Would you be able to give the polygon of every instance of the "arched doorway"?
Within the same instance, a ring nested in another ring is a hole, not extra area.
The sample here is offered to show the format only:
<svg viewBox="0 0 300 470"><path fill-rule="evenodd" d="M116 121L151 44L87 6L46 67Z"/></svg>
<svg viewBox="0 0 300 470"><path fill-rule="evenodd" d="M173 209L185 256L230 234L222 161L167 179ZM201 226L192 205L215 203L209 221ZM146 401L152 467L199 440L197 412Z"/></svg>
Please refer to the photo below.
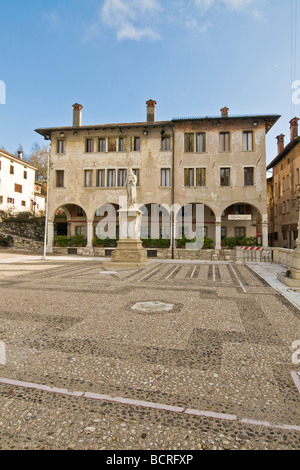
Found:
<svg viewBox="0 0 300 470"><path fill-rule="evenodd" d="M171 223L169 207L167 205L154 203L149 203L138 208L142 211L141 232L141 239L149 239L156 240L161 239L166 240L170 240L171 234Z"/></svg>
<svg viewBox="0 0 300 470"><path fill-rule="evenodd" d="M191 240L201 238L206 241L204 247L214 247L216 237L215 230L216 220L214 211L208 206L202 203L188 203L181 207L177 212L175 218L175 237L177 246L183 246L185 239Z"/></svg>
<svg viewBox="0 0 300 470"><path fill-rule="evenodd" d="M119 213L120 205L116 204L109 203L99 206L95 213L93 235L101 240L109 239L110 240L119 240Z"/></svg>
<svg viewBox="0 0 300 470"><path fill-rule="evenodd" d="M87 218L86 214L84 210L81 206L74 204L66 204L61 206L57 209L55 213L54 224L54 239L58 236L65 236L69 238L76 235L87 237Z"/></svg>
<svg viewBox="0 0 300 470"><path fill-rule="evenodd" d="M262 216L259 210L254 206L248 203L242 202L238 202L226 207L223 212L221 218L221 243L225 247L230 239L236 239L236 244L242 244L247 238L250 243L252 239L254 245L255 243L262 244Z"/></svg>

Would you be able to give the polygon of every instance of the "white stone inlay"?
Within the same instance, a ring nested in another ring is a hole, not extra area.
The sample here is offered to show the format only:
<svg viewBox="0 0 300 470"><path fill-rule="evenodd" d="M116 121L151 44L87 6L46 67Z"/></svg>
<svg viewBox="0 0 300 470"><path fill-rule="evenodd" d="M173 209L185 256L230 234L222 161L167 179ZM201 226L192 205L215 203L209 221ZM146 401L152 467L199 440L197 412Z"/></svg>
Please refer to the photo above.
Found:
<svg viewBox="0 0 300 470"><path fill-rule="evenodd" d="M139 302L132 306L131 309L140 311L146 313L162 312L166 312L171 310L175 307L174 306L173 304L169 304L158 301L147 301L143 302Z"/></svg>

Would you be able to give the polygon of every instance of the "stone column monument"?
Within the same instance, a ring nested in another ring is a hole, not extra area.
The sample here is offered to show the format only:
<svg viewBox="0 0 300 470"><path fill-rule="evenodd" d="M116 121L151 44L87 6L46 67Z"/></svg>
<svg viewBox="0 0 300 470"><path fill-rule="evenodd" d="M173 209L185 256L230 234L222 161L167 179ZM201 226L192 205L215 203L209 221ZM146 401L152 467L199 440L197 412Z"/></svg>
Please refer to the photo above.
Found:
<svg viewBox="0 0 300 470"><path fill-rule="evenodd" d="M130 168L125 184L127 191L127 207L119 210L119 223L120 231L119 240L117 243L117 248L112 252L111 261L104 263L104 266L115 266L144 267L148 265L147 258L147 251L143 248L140 236L141 218L142 214L136 201L136 195L137 177Z"/></svg>

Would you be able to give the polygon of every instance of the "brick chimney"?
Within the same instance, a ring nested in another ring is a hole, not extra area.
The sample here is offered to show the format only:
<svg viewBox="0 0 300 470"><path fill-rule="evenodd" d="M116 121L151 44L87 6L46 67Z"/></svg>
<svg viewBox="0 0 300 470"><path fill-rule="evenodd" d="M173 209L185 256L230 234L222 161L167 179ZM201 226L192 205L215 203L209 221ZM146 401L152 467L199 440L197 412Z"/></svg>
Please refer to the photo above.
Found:
<svg viewBox="0 0 300 470"><path fill-rule="evenodd" d="M147 106L147 123L151 124L155 122L155 107L157 103L153 100L149 100L146 102Z"/></svg>
<svg viewBox="0 0 300 470"><path fill-rule="evenodd" d="M295 117L290 122L290 137L291 141L292 141L298 137L298 124L299 118Z"/></svg>
<svg viewBox="0 0 300 470"><path fill-rule="evenodd" d="M227 118L228 116L228 114L229 108L225 107L220 110L221 112L222 119L223 118Z"/></svg>
<svg viewBox="0 0 300 470"><path fill-rule="evenodd" d="M80 127L82 124L82 112L83 106L77 103L76 102L73 106L73 127Z"/></svg>
<svg viewBox="0 0 300 470"><path fill-rule="evenodd" d="M278 151L278 155L283 151L285 146L284 143L284 137L286 136L282 134L276 137L277 139Z"/></svg>

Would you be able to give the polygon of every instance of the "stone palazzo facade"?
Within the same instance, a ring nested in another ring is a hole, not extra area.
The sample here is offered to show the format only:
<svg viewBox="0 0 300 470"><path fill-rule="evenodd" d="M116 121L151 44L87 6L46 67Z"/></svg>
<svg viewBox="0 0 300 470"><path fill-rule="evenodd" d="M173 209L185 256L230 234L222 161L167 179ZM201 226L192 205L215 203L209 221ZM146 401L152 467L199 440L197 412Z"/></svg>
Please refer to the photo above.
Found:
<svg viewBox="0 0 300 470"><path fill-rule="evenodd" d="M52 253L56 235L85 235L88 249L92 253L94 237L99 223L107 213L107 205L113 206L118 211L126 200L125 180L128 172L131 168L137 177L136 199L146 217L142 221L141 238L170 238L170 250L174 253L177 238L181 238L185 224L177 224L186 206L190 207L189 218L197 236L203 235L211 239L215 250L220 250L224 244L223 240L228 237L259 237L263 246L268 246L267 190L266 177L266 135L279 118L279 115L230 116L228 107L223 108L218 116L177 118L167 121L155 121L156 102L150 99L146 104L146 121L142 122L90 125L82 125L82 106L77 103L73 106L73 126L36 129L38 133L51 142L49 187L47 251ZM198 234L197 230L197 204L204 204L204 221ZM157 222L154 236L151 232L153 222ZM117 216L116 235L119 229Z"/></svg>

